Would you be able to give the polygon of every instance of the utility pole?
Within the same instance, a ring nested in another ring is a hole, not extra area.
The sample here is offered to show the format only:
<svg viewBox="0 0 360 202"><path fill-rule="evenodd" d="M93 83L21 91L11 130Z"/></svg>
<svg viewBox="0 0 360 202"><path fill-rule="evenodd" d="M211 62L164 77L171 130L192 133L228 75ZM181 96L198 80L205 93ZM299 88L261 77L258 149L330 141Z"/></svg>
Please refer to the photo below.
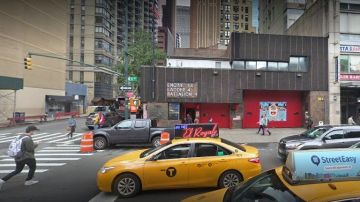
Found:
<svg viewBox="0 0 360 202"><path fill-rule="evenodd" d="M155 51L155 18L155 0L154 0L152 6L152 12L154 17L150 20L152 20L152 53L152 61L153 65L152 78L152 98L154 102L155 100L156 82L156 74Z"/></svg>
<svg viewBox="0 0 360 202"><path fill-rule="evenodd" d="M125 85L127 88L128 84L128 0L125 0L125 30L124 34L125 40L124 54L125 58L125 70L124 74L125 78ZM128 103L129 100L126 93L125 98L125 112L124 117L126 119L128 119L129 116Z"/></svg>

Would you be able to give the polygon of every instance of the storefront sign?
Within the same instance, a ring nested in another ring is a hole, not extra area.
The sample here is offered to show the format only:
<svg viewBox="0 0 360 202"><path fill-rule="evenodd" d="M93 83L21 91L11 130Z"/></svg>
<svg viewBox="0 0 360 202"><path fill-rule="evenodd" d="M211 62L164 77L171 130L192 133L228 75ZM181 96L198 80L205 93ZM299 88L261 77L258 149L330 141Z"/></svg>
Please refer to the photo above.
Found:
<svg viewBox="0 0 360 202"><path fill-rule="evenodd" d="M167 97L170 98L195 98L197 97L198 87L198 83L167 83Z"/></svg>
<svg viewBox="0 0 360 202"><path fill-rule="evenodd" d="M219 137L219 133L218 124L214 123L211 123L207 124L179 124L175 125L175 138L196 138L215 137Z"/></svg>
<svg viewBox="0 0 360 202"><path fill-rule="evenodd" d="M340 76L340 80L345 81L360 81L360 74L341 74Z"/></svg>
<svg viewBox="0 0 360 202"><path fill-rule="evenodd" d="M340 52L353 52L360 53L360 46L348 45L340 45Z"/></svg>
<svg viewBox="0 0 360 202"><path fill-rule="evenodd" d="M268 102L260 102L260 109L259 122L261 119L262 115L265 115L268 119L270 121L287 121L287 103L285 102L272 102L266 101Z"/></svg>

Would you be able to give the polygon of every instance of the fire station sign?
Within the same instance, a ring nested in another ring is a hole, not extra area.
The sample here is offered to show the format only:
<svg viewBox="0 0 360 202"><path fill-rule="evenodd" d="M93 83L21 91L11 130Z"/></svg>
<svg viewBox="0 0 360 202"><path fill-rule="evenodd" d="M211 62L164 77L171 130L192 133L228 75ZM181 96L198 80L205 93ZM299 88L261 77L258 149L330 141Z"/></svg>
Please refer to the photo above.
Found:
<svg viewBox="0 0 360 202"><path fill-rule="evenodd" d="M198 83L167 83L167 97L170 98L196 98L198 95Z"/></svg>

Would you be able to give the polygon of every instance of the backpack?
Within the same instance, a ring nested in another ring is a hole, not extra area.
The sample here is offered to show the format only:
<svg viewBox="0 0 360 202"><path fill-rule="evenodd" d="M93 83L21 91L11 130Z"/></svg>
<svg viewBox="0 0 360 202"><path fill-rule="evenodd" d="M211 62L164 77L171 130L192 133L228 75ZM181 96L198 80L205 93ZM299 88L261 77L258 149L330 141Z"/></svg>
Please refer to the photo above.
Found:
<svg viewBox="0 0 360 202"><path fill-rule="evenodd" d="M20 138L20 135L18 136L14 139L11 142L8 149L8 152L7 152L9 156L14 158L21 157L23 155L22 148L22 140L27 137L25 136Z"/></svg>

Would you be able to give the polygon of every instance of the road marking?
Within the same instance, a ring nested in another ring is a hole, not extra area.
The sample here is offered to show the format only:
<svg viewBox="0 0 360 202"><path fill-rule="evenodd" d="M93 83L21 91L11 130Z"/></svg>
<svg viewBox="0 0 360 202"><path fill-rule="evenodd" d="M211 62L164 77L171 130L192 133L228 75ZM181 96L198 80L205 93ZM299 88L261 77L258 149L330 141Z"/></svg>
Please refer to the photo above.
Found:
<svg viewBox="0 0 360 202"><path fill-rule="evenodd" d="M49 143L54 143L58 142L62 140L67 140L70 138L66 137L65 138L57 139L58 140L49 141ZM81 134L75 134L77 135L73 135L73 137L77 137L83 135Z"/></svg>
<svg viewBox="0 0 360 202"><path fill-rule="evenodd" d="M67 163L37 163L36 166L62 166L66 164ZM0 164L0 167L12 167L17 165L13 163L14 164Z"/></svg>
<svg viewBox="0 0 360 202"><path fill-rule="evenodd" d="M77 152L81 151L79 149L63 150L65 149L59 150L55 150L45 149L47 150L43 149L45 150L41 150L38 152Z"/></svg>
<svg viewBox="0 0 360 202"><path fill-rule="evenodd" d="M75 160L79 160L81 158L36 158L36 161L64 161L68 160L71 161ZM0 160L1 161L14 161L14 159L12 158L7 158Z"/></svg>
<svg viewBox="0 0 360 202"><path fill-rule="evenodd" d="M80 147L80 145L67 145L69 144L63 145L65 144L62 144L58 145L55 146L59 147L77 147L75 146Z"/></svg>
<svg viewBox="0 0 360 202"><path fill-rule="evenodd" d="M78 149L79 151L80 147L78 146L74 147L46 147L43 149L47 150L45 149L54 150L62 150L71 149L69 150L74 149Z"/></svg>
<svg viewBox="0 0 360 202"><path fill-rule="evenodd" d="M2 136L9 135L13 133L3 133L1 134L0 135Z"/></svg>
<svg viewBox="0 0 360 202"><path fill-rule="evenodd" d="M13 136L13 137L0 138L0 143L9 142L10 142L17 136ZM34 135L31 137L36 137L40 135L49 134L47 133L41 133L39 134Z"/></svg>
<svg viewBox="0 0 360 202"><path fill-rule="evenodd" d="M42 173L48 171L48 169L37 169L36 168L35 173ZM13 170L0 170L0 173L9 173L15 171ZM28 170L24 170L20 173L27 173L30 171Z"/></svg>
<svg viewBox="0 0 360 202"><path fill-rule="evenodd" d="M118 197L119 196L111 193L107 193L101 192L100 193L95 196L95 197L88 201L91 202L114 202Z"/></svg>
<svg viewBox="0 0 360 202"><path fill-rule="evenodd" d="M72 139L68 141L60 142L65 144L69 143L79 140L81 140L81 137L79 138Z"/></svg>
<svg viewBox="0 0 360 202"><path fill-rule="evenodd" d="M53 133L55 134L45 135L40 137L34 138L33 139L34 141L39 140L43 141L44 140L51 139L55 138L52 136L58 136L63 133ZM47 138L47 137L51 137L52 138Z"/></svg>

